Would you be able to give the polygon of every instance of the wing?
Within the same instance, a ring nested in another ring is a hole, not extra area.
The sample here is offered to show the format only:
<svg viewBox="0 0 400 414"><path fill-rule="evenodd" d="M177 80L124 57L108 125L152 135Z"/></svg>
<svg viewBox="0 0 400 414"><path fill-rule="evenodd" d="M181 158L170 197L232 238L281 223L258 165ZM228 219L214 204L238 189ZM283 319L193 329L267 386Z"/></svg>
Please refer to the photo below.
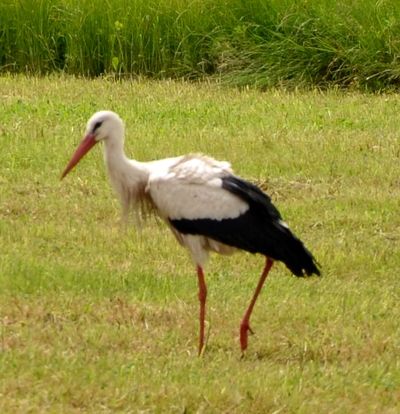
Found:
<svg viewBox="0 0 400 414"><path fill-rule="evenodd" d="M149 193L161 216L165 219L180 233L186 235L200 235L228 246L239 248L254 253L261 253L273 259L282 261L296 276L319 274L319 270L313 256L282 220L280 213L272 203L270 198L256 186L233 175L228 164L203 157L185 157L179 162L166 170L156 172L149 177Z"/></svg>
<svg viewBox="0 0 400 414"><path fill-rule="evenodd" d="M185 219L189 220L204 219L221 220L231 218L236 218L248 210L249 204L232 192L224 188L223 183L224 178L232 175L230 164L226 162L220 162L208 157L196 155L191 155L182 158L175 164L167 169L153 171L149 178L148 191L152 200L162 217L170 221Z"/></svg>
<svg viewBox="0 0 400 414"><path fill-rule="evenodd" d="M311 253L282 220L280 213L272 203L269 197L256 186L235 176L230 175L222 178L222 188L234 194L247 204L248 209L238 216L233 218L226 218L219 220L204 218L189 220L184 218L176 220L170 220L171 224L182 234L199 234L226 245L245 250L252 253L260 253L273 259L281 261L297 276L320 274L317 263Z"/></svg>
<svg viewBox="0 0 400 414"><path fill-rule="evenodd" d="M282 239L292 234L286 224L282 221L280 213L272 203L268 195L263 193L256 185L230 174L221 178L220 190L224 197L234 197L235 203L244 203L246 209L234 211L238 214L216 218L212 215L197 217L168 217L169 221L175 229L184 234L193 234L202 235L224 244L254 253L261 253L276 259L280 260L279 249Z"/></svg>

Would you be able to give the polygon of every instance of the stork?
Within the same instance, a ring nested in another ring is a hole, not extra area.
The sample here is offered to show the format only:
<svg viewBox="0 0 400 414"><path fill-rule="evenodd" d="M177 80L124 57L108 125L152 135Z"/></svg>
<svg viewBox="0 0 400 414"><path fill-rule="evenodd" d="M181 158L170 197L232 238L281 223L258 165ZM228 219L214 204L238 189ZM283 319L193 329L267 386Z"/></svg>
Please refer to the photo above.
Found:
<svg viewBox="0 0 400 414"><path fill-rule="evenodd" d="M205 155L191 154L148 162L141 162L127 158L124 151L124 123L118 115L111 111L101 111L94 114L88 121L85 135L62 174L63 179L96 143L103 142L105 162L111 184L120 199L124 213L135 211L140 218L141 208L149 208L161 217L167 224L180 244L188 249L197 270L198 286L198 295L200 307L199 322L199 355L203 353L205 346L205 324L207 287L203 270L210 252L230 254L239 249L265 256L265 264L253 296L240 324L240 344L242 352L246 350L248 343L248 332L252 333L250 326L250 319L254 306L274 261L282 261L295 276L320 275L318 264L311 253L289 228L267 194L255 185L235 175L229 163L218 161Z"/></svg>

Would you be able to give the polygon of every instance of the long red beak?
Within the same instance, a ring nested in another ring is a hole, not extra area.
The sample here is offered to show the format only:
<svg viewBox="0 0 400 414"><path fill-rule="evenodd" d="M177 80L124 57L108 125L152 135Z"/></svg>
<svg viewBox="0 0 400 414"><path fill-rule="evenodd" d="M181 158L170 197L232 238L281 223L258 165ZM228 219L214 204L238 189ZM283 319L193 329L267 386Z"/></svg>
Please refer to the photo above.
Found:
<svg viewBox="0 0 400 414"><path fill-rule="evenodd" d="M97 142L94 135L92 134L87 134L81 142L70 160L67 166L63 172L61 176L61 179L63 179L78 163L84 156Z"/></svg>

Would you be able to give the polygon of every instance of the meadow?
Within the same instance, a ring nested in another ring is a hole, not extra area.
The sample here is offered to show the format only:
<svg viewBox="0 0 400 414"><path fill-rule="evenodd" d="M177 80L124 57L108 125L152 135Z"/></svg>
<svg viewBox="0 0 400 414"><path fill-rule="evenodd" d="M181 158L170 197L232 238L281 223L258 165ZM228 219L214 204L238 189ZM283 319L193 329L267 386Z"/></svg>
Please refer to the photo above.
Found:
<svg viewBox="0 0 400 414"><path fill-rule="evenodd" d="M254 89L235 90L212 83L137 80L118 82L100 78L93 80L59 76L42 77L0 76L0 271L0 413L54 413L160 412L211 413L397 413L400 409L400 344L399 321L400 159L398 132L399 97L394 94L377 95L335 91L286 92L273 89L263 93ZM108 185L100 146L92 151L67 178L60 182L60 175L84 131L86 120L94 111L106 108L117 111L127 123L126 151L129 156L146 160L199 151L232 162L235 172L264 186L290 225L314 253L322 267L322 278L299 279L291 276L282 264L274 267L251 318L254 331L246 355L241 359L238 340L239 322L254 289L263 264L263 257L242 253L227 258L214 256L207 269L209 342L203 358L197 358L198 307L196 274L188 257L163 224L151 219L141 232L121 224L119 206Z"/></svg>
<svg viewBox="0 0 400 414"><path fill-rule="evenodd" d="M160 79L174 78L199 79L210 76L231 85L255 85L261 89L281 85L293 88L299 85L325 87L332 85L377 91L398 89L400 78L399 60L400 50L400 2L393 0L334 1L321 0L167 0L2 0L0 4L0 73L23 73L40 75L56 72L85 76L109 75L118 78L145 76Z"/></svg>

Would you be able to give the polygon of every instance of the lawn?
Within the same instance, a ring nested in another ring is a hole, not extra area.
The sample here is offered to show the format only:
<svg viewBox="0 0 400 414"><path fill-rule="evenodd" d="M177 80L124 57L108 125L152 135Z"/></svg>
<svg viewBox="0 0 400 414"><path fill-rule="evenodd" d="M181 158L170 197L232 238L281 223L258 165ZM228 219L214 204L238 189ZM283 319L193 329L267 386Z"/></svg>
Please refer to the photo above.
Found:
<svg viewBox="0 0 400 414"><path fill-rule="evenodd" d="M373 95L334 91L284 92L229 89L216 84L157 81L114 82L106 79L86 80L80 78L4 76L0 78L0 382L0 412L5 413L178 413L398 413L400 409L400 275L400 148L398 134L400 100L397 94ZM127 123L126 153L133 158L147 160L200 151L231 162L237 174L260 183L272 197L285 219L321 262L323 278L294 279L281 263L274 267L254 311L248 351L242 359L238 341L239 322L255 288L264 258L244 253L228 257L213 256L206 273L209 288L208 309L208 345L203 359L197 357L198 306L196 277L191 261L163 224L151 219L141 232L121 224L119 206L108 184L99 145L61 182L59 177L84 131L86 120L96 109L115 109Z"/></svg>

